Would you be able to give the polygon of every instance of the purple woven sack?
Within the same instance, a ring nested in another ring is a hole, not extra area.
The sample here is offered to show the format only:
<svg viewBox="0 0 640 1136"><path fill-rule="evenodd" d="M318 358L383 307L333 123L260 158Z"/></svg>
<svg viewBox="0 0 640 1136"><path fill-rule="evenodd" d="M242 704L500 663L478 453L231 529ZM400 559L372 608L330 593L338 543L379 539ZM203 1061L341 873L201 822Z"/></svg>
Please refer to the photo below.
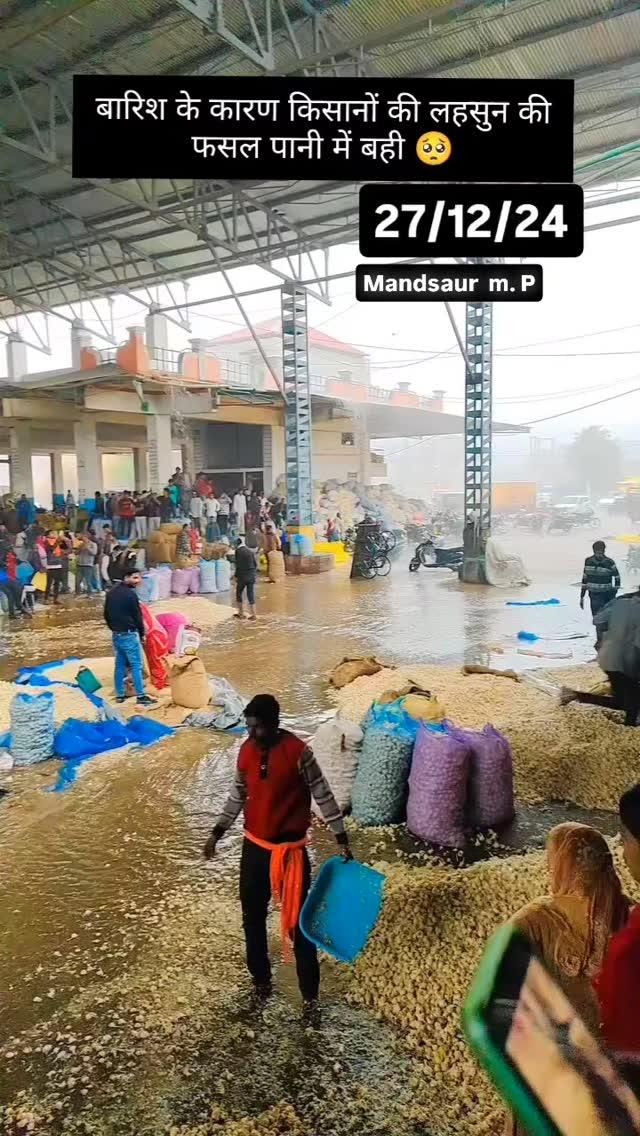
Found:
<svg viewBox="0 0 640 1136"><path fill-rule="evenodd" d="M191 579L191 570L178 568L173 570L171 578L171 592L175 595L184 596L188 592Z"/></svg>
<svg viewBox="0 0 640 1136"><path fill-rule="evenodd" d="M494 828L505 824L512 820L515 812L513 782L513 760L509 740L491 725L486 725L481 732L447 726L451 736L468 746L471 751L471 765L469 791L468 823L474 828Z"/></svg>
<svg viewBox="0 0 640 1136"><path fill-rule="evenodd" d="M188 570L190 574L189 585L189 592L192 594L199 594L200 590L200 569L199 566Z"/></svg>
<svg viewBox="0 0 640 1136"><path fill-rule="evenodd" d="M465 844L465 812L470 764L470 751L467 743L446 731L430 729L424 725L419 731L415 745L409 783L409 794L407 810L407 823L410 831L425 841L455 848L463 848Z"/></svg>

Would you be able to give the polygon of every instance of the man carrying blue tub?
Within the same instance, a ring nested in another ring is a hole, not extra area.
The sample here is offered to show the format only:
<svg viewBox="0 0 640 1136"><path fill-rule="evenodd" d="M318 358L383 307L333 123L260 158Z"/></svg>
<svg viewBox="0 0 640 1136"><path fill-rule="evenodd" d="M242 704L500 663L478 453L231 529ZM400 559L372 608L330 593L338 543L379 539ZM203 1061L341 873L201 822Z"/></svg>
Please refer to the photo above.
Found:
<svg viewBox="0 0 640 1136"><path fill-rule="evenodd" d="M310 885L311 869L306 847L311 818L311 796L315 801L323 818L335 836L346 860L352 858L342 813L310 748L294 734L280 728L280 706L273 696L266 694L254 697L244 711L249 736L240 749L233 787L203 851L207 860L214 856L218 841L243 810L245 826L240 869L240 896L246 945L247 966L252 977L257 998L264 999L271 993L271 967L268 952L266 922L270 896L280 904L284 956L289 957L293 946L299 985L306 1015L313 1012L318 997L320 976L316 947L304 935L299 925L300 913Z"/></svg>

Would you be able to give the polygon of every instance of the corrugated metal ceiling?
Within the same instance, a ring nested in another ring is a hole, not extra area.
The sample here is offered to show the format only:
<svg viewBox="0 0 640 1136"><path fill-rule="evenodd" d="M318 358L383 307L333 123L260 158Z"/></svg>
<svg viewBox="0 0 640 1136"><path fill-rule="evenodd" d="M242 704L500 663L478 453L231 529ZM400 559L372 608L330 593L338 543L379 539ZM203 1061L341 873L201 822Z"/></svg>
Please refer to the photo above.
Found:
<svg viewBox="0 0 640 1136"><path fill-rule="evenodd" d="M73 297L110 291L124 270L122 241L127 242L129 288L135 287L135 272L148 283L213 270L211 251L187 223L176 192L192 197L192 182L154 185L155 213L144 204L141 186L133 181L109 188L74 183L64 167L2 144L2 132L29 144L28 115L38 124L48 121L49 97L44 78L54 79L69 99L73 72L255 74L260 68L204 28L198 20L173 0L58 0L57 4L34 6L26 0L9 0L0 40L0 65L32 71L21 75L19 99L0 71L0 268L16 300L0 302L0 316L24 307L53 306ZM569 0L460 0L449 5L421 0L353 0L330 9L327 29L342 61L347 49L364 43L368 74L500 78L567 76L576 78L576 158L581 180L590 185L640 174L640 4L625 0ZM279 207L283 232L291 248L297 240L292 226L302 226L313 247L355 238L358 201L355 186L268 183L248 188L256 200ZM305 59L315 51L311 23L297 3L286 0L286 11L295 25L299 51ZM277 73L295 73L297 55L281 24L273 31ZM247 224L240 221L238 253L220 252L227 266L250 262L252 244ZM239 36L246 35L246 18L240 0L225 0L226 23ZM62 166L69 162L71 143L68 123L59 121L57 139ZM228 189L211 187L210 208L229 207ZM210 239L221 240L225 234L215 211L207 217ZM628 147L616 160L602 160L605 153ZM329 74L330 61L318 65L319 72Z"/></svg>

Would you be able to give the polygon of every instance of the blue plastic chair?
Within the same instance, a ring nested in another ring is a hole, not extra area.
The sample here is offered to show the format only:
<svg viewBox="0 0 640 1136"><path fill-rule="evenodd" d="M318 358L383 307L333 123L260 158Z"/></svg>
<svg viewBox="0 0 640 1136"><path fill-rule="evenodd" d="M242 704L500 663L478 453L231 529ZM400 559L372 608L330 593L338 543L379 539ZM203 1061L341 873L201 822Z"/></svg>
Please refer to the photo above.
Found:
<svg viewBox="0 0 640 1136"><path fill-rule="evenodd" d="M353 963L363 951L379 917L383 901L384 875L356 861L345 861L340 855L329 859L322 867L308 895L300 915L300 926L306 937L327 953L345 963Z"/></svg>

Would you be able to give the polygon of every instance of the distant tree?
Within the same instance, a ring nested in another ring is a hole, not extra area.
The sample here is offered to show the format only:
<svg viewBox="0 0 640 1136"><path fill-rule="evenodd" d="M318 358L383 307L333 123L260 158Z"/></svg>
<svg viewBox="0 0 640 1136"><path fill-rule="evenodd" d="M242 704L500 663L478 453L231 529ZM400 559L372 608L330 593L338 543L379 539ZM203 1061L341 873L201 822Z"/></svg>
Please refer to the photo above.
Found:
<svg viewBox="0 0 640 1136"><path fill-rule="evenodd" d="M620 478L621 454L619 443L606 428L599 426L591 426L582 430L567 449L567 464L583 492L589 492L594 496L604 496L613 489Z"/></svg>

